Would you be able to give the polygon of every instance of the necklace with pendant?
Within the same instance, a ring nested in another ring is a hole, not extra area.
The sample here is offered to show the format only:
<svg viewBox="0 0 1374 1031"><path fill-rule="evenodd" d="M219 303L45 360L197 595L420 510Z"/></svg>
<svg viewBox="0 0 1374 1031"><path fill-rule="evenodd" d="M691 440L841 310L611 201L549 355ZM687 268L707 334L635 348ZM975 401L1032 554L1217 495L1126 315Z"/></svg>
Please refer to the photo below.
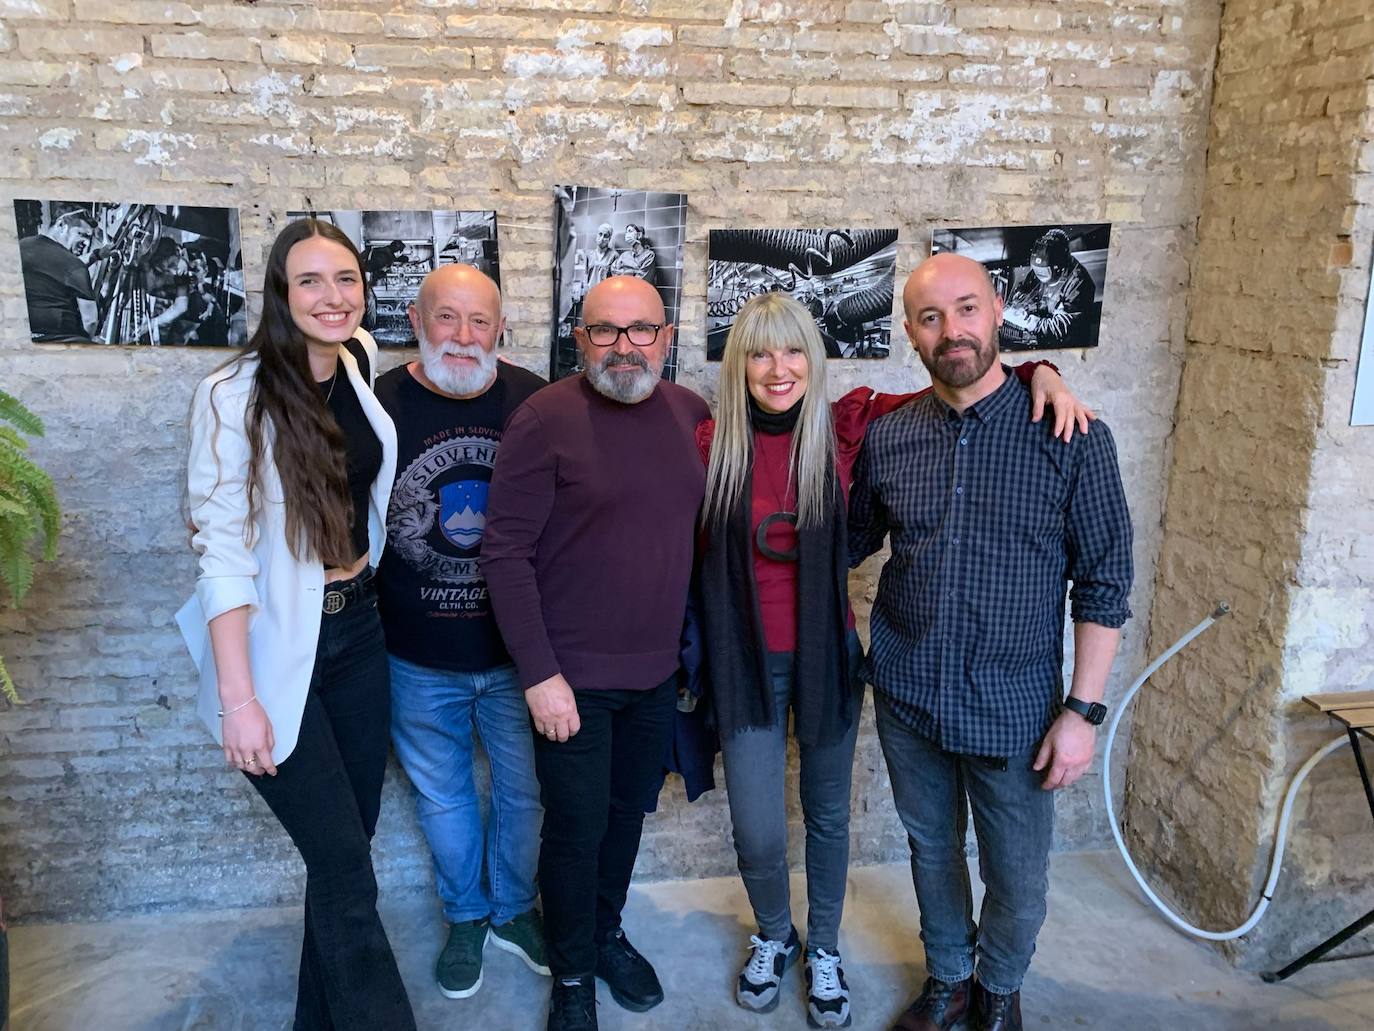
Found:
<svg viewBox="0 0 1374 1031"><path fill-rule="evenodd" d="M785 523L795 527L798 522L798 516L796 512L787 509L785 491L779 492L774 481L770 464L760 461L761 456L756 448L754 467L756 474L762 465L766 483L779 509L767 515L761 521L755 533L755 544L760 553L765 557L777 562L796 562L799 558L799 550L795 545L786 551L780 551L772 547L767 540L767 535L770 528L779 523ZM790 448L789 450L789 477L790 475Z"/></svg>

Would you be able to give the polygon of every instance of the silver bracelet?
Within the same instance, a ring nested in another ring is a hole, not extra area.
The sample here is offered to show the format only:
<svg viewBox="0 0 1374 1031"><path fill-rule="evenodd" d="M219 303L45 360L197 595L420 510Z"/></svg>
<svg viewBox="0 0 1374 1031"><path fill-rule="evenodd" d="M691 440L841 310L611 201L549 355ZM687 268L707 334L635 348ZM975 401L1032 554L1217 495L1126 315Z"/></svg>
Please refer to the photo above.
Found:
<svg viewBox="0 0 1374 1031"><path fill-rule="evenodd" d="M239 712L258 699L255 693L249 699L229 710L222 710L218 712L218 717L221 718Z"/></svg>

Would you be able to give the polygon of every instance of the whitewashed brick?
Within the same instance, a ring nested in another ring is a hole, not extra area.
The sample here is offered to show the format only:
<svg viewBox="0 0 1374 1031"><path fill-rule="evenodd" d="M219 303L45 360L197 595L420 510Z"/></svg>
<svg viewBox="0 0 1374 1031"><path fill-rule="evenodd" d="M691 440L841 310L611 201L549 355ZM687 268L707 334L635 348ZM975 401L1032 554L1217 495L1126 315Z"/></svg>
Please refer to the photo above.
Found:
<svg viewBox="0 0 1374 1031"><path fill-rule="evenodd" d="M197 32L174 35L154 34L150 40L153 57L161 57L232 62L254 62L260 59L261 53L257 42L251 39L227 37L210 37Z"/></svg>
<svg viewBox="0 0 1374 1031"><path fill-rule="evenodd" d="M178 24L197 24L201 19L200 13L189 4L164 0L74 0L76 18L87 21L155 25Z"/></svg>

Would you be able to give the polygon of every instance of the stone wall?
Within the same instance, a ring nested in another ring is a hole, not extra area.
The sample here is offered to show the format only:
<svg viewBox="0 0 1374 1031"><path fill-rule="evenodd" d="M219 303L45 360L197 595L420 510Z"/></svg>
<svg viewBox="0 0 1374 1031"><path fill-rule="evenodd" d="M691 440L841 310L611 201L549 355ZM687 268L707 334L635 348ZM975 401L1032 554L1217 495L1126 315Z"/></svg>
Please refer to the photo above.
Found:
<svg viewBox="0 0 1374 1031"><path fill-rule="evenodd" d="M1188 339L1149 650L1159 653L1224 597L1235 611L1156 677L1141 700L1130 758L1127 810L1133 846L1196 923L1224 930L1245 920L1266 877L1277 812L1292 773L1336 729L1298 701L1307 692L1370 688L1374 590L1374 463L1370 432L1348 426L1374 239L1374 32L1363 0L1297 3L1249 0L1224 6L1199 241L1190 291ZM1351 889L1374 874L1368 811L1347 751L1320 767L1300 801L1288 862L1270 915L1232 954L1250 966L1288 960L1368 907Z"/></svg>
<svg viewBox="0 0 1374 1031"><path fill-rule="evenodd" d="M298 897L298 862L279 828L239 779L226 773L191 711L191 669L170 619L195 576L178 515L186 406L193 385L222 355L185 350L36 346L29 343L10 197L67 198L238 206L242 214L250 286L284 212L301 206L497 208L514 360L544 371L550 320L551 185L563 183L685 190L691 199L681 380L711 395L714 375L704 364L705 239L709 227L850 224L900 227L899 275L925 253L932 225L1111 220L1115 224L1101 349L1054 355L1075 387L1107 415L1117 436L1137 527L1138 589L1113 692L1143 663L1184 339L1184 297L1198 218L1218 1L956 3L722 0L508 0L501 2L176 3L147 0L0 0L0 193L0 353L4 387L34 406L50 427L35 456L54 472L66 510L61 553L20 613L0 613L0 647L30 703L0 713L0 891L15 918L76 918L129 910L265 903ZM646 831L642 877L715 875L734 869L721 793L689 808L674 783ZM868 713L856 767L854 858L865 863L904 852ZM399 776L389 781L377 851L383 890L429 890L428 861ZM886 362L831 363L832 395L859 383L904 390L925 379L901 342ZM1094 775L1061 797L1061 845L1104 842L1099 780ZM854 592L865 609L874 567L859 573Z"/></svg>

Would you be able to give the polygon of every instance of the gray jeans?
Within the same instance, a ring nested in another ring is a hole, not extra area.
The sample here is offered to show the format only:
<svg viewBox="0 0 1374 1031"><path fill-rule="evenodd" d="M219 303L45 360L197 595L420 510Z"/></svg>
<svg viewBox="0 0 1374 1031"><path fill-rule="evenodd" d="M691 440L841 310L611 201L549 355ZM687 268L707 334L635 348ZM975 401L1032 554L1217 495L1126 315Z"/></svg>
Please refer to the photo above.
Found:
<svg viewBox="0 0 1374 1031"><path fill-rule="evenodd" d="M996 769L978 758L946 752L899 721L884 696L874 691L876 724L889 772L896 809L909 837L912 870L929 975L945 982L958 982L972 975L976 963L979 980L990 993L1007 994L1019 990L1046 913L1049 853L1052 841L1055 793L1041 789L1043 774L1030 769L1036 749L1007 760L1007 769ZM974 924L965 846L969 806L979 847L979 873L986 888L979 923Z"/></svg>
<svg viewBox="0 0 1374 1031"><path fill-rule="evenodd" d="M791 658L771 655L770 666L779 720L773 727L741 731L721 744L738 865L762 938L786 941L792 927L787 846L786 780L788 711L792 692ZM852 726L842 738L824 747L800 747L800 797L806 836L805 859L808 901L807 946L836 951L847 877L851 780L862 694L856 693ZM857 635L850 634L851 668L857 669L861 654Z"/></svg>

